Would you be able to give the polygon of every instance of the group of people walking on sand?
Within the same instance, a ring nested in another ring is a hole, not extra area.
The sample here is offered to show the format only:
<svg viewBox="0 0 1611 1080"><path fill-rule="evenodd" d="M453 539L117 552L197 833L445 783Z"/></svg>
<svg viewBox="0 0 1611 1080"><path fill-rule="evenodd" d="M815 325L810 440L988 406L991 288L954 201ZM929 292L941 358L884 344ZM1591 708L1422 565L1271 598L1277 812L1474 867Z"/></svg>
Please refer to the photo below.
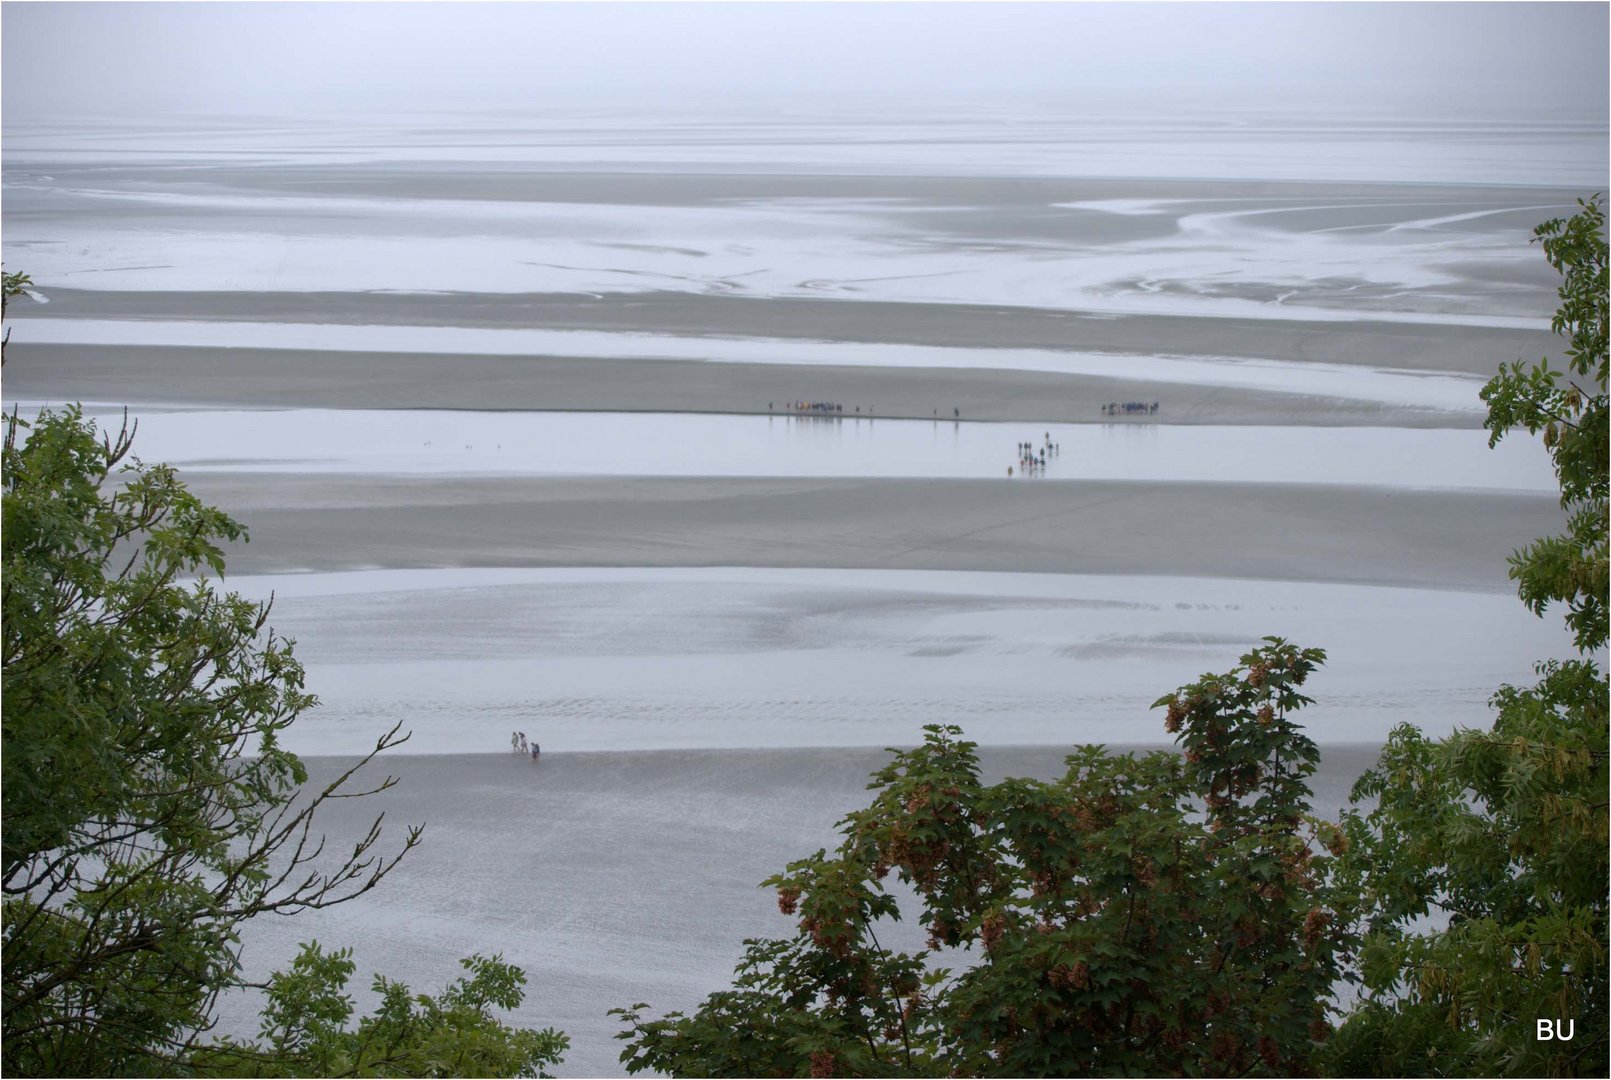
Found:
<svg viewBox="0 0 1611 1080"><path fill-rule="evenodd" d="M827 413L843 413L843 405L838 403L816 402L801 400L795 400L785 403L785 409L800 412ZM773 403L769 402L769 411L773 411Z"/></svg>
<svg viewBox="0 0 1611 1080"><path fill-rule="evenodd" d="M524 754L528 753L534 762L540 758L540 745L534 740L529 743L526 734L515 730L511 737L512 750L517 753Z"/></svg>
<svg viewBox="0 0 1611 1080"><path fill-rule="evenodd" d="M818 415L827 414L839 416L844 414L844 407L841 403L818 402L801 399L784 402L783 408L788 411ZM872 416L876 410L869 404L866 408L866 415ZM856 415L863 414L863 406L857 405L853 410ZM768 402L769 412L776 412L776 402ZM953 410L959 419L959 410Z"/></svg>
<svg viewBox="0 0 1611 1080"><path fill-rule="evenodd" d="M1052 441L1048 431L1044 436L1043 444L1037 449L1031 441L1020 442L1017 448L1020 456L1018 466L1026 475L1037 469L1045 469L1048 459L1060 456L1060 444ZM1014 468L1009 466L1007 472L1009 477L1014 476Z"/></svg>
<svg viewBox="0 0 1611 1080"><path fill-rule="evenodd" d="M1135 413L1152 414L1157 412L1159 405L1158 401L1148 402L1135 402L1109 403L1101 407L1101 414L1106 415L1131 414Z"/></svg>

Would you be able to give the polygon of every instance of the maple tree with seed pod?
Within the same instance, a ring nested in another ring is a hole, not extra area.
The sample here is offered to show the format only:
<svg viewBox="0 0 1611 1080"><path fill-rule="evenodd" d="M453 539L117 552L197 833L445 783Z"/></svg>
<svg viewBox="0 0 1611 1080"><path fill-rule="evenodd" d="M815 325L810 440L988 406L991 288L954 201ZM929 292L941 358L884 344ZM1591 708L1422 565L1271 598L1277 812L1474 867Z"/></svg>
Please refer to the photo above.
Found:
<svg viewBox="0 0 1611 1080"><path fill-rule="evenodd" d="M1333 911L1326 881L1327 843L1339 830L1310 816L1307 783L1319 754L1291 716L1308 701L1299 688L1325 655L1271 637L1224 675L1211 675L1159 701L1186 752L1113 755L1095 745L1076 750L1062 779L981 784L975 747L954 726L930 725L922 746L899 752L874 776L872 804L841 822L842 844L795 863L766 883L797 927L790 939L749 941L732 988L712 995L694 1012L649 1019L642 1004L621 1010L627 1070L694 1075L788 1076L1178 1074L1312 1073L1328 1022L1329 994L1349 942L1346 913ZM929 947L915 954L884 947L879 933L902 917L928 927ZM910 899L905 910L885 879L891 873Z"/></svg>

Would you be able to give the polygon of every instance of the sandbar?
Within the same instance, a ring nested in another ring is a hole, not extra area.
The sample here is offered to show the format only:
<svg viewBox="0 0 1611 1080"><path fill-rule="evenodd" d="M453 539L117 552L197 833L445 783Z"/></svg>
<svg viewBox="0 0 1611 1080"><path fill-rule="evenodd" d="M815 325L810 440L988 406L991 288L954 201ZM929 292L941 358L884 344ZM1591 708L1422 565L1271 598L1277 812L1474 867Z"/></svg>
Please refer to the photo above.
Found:
<svg viewBox="0 0 1611 1080"><path fill-rule="evenodd" d="M51 287L48 305L14 305L8 315L18 318L17 344L24 344L27 317L278 322L592 330L990 348L1041 348L1152 355L1201 355L1367 365L1491 375L1499 364L1543 354L1557 344L1548 330L1438 322L1375 321L1364 317L1342 321L1171 314L1127 314L984 304L741 296L656 292L583 295L573 293L211 292L87 290Z"/></svg>
<svg viewBox="0 0 1611 1080"><path fill-rule="evenodd" d="M1557 500L1551 495L1402 490L1337 485L1062 482L867 479L362 477L192 472L186 479L203 499L239 517L251 529L252 543L226 548L227 565L236 573L453 566L744 566L975 570L1257 578L1462 589L1510 590L1505 559L1513 550L1562 526Z"/></svg>

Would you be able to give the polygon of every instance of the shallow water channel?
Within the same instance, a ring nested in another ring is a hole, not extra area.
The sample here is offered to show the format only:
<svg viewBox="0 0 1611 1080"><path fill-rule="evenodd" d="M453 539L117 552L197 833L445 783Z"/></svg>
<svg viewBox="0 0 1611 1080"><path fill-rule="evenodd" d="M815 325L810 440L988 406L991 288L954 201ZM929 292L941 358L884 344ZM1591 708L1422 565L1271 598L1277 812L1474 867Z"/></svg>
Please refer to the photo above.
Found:
<svg viewBox="0 0 1611 1080"><path fill-rule="evenodd" d="M1415 488L1551 491L1556 486L1546 453L1537 440L1515 435L1489 450L1484 430L1454 429L1174 426L1137 417L1109 423L1069 424L872 419L864 415L778 413L762 416L662 413L298 409L294 410L136 410L141 457L194 469L323 473L636 476L994 478L1039 481L1105 480L1354 484ZM1039 451L1049 441L1056 447L1044 465L1024 474L1017 445L1025 441ZM123 416L90 408L100 426L116 428Z"/></svg>

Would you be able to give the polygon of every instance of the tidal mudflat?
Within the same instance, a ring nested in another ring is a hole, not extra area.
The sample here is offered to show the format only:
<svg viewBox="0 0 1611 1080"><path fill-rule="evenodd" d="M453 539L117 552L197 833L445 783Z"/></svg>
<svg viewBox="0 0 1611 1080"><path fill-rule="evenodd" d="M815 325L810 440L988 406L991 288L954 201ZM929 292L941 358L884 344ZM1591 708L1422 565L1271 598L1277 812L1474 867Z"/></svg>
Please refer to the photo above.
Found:
<svg viewBox="0 0 1611 1080"><path fill-rule="evenodd" d="M1511 440L1489 449L1485 432L1470 429L1138 424L1145 411L1087 424L877 419L857 411L815 412L780 401L765 415L744 417L674 413L369 410L128 410L146 456L194 471L416 477L864 477L942 480L1007 478L1010 467L1027 482L1117 481L1214 483L1231 476L1244 483L1303 483L1427 490L1547 493L1556 489L1548 454L1536 440ZM101 429L121 425L125 413L91 401L84 406ZM1021 443L1037 456L1035 465L1026 468Z"/></svg>
<svg viewBox="0 0 1611 1080"><path fill-rule="evenodd" d="M757 880L824 844L887 745L915 743L924 722L961 722L995 772L1049 773L1071 743L1162 744L1150 701L1275 633L1330 650L1311 719L1326 752L1319 808L1331 811L1387 730L1405 720L1435 731L1487 722L1487 694L1570 643L1513 599L1504 557L1561 520L1540 448L1517 436L1487 450L1477 389L1499 364L1552 351L1553 278L1526 237L1605 176L1601 129L1359 124L1272 128L1022 121L1009 130L967 116L951 122L646 124L631 120L189 128L8 125L4 176L6 267L32 273L42 303L19 303L4 381L7 403L86 400L108 424L133 404L143 457L178 462L195 490L248 523L252 542L228 550L233 585L276 602L323 701L291 734L319 773L399 720L416 733L397 758L388 815L431 825L395 885L303 924L253 928L248 961L270 964L308 933L357 945L360 964L427 985L469 951L501 951L528 969L534 991L520 1018L572 1032L568 1072L614 1072L607 1007L643 1000L684 1008L723 984L744 935L785 929ZM1018 441L1061 446L1037 475L1006 477ZM544 744L537 765L507 753L511 729ZM800 418L793 401L841 404L832 420ZM1107 415L1103 405L1158 401L1157 413Z"/></svg>
<svg viewBox="0 0 1611 1080"><path fill-rule="evenodd" d="M1446 730L1482 710L1496 679L1520 682L1531 673L1529 657L1561 651L1564 636L1501 593L1191 577L938 571L715 568L372 570L235 578L233 584L248 596L277 599L277 628L297 639L323 703L287 739L308 754L362 753L387 717L409 717L414 752L445 753L507 746L511 728L538 735L544 747L583 750L869 746L909 744L925 723L957 723L981 744L1054 746L1062 742L1164 743L1160 717L1149 708L1160 693L1210 670L1224 670L1265 634L1326 643L1329 664L1311 682L1307 727L1321 743L1379 741L1400 721ZM1431 655L1422 643L1460 625L1460 648Z"/></svg>

